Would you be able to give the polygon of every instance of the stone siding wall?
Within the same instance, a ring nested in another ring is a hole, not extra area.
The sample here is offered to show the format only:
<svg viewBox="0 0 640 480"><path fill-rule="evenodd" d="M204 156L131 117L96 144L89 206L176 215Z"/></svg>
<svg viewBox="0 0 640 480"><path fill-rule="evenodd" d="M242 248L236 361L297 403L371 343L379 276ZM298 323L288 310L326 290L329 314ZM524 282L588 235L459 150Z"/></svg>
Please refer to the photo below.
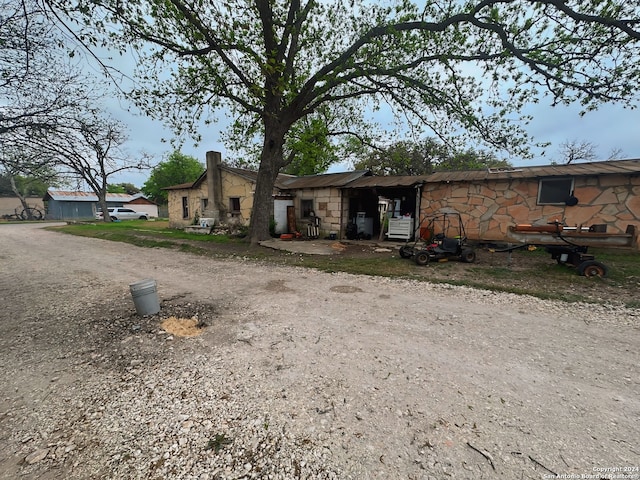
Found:
<svg viewBox="0 0 640 480"><path fill-rule="evenodd" d="M192 189L170 190L168 197L169 225L172 228L181 228L193 224L195 214L202 215L202 199L207 198L207 188L206 183L202 183L198 189ZM187 197L188 212L189 214L188 218L183 218L183 197Z"/></svg>
<svg viewBox="0 0 640 480"><path fill-rule="evenodd" d="M240 198L240 216L235 218L245 225L249 224L253 203L253 199L255 184L241 177L222 170L222 200L226 209L224 215L230 209L230 198Z"/></svg>
<svg viewBox="0 0 640 480"><path fill-rule="evenodd" d="M316 216L320 218L320 238L327 236L331 232L340 232L341 204L341 191L336 188L319 188L321 189L306 190L298 192L295 199L296 216L299 231L305 232L308 219L301 218L302 213L301 204L301 200L311 200L312 198Z"/></svg>
<svg viewBox="0 0 640 480"><path fill-rule="evenodd" d="M640 176L611 175L595 177L574 177L574 194L580 202L574 206L537 204L539 179L520 179L488 181L481 183L453 182L449 184L439 183L424 184L421 205L421 216L450 209L460 212L463 218L467 235L472 240L505 240L509 226L521 223L540 223L557 219L571 226L589 226L595 224L607 224L607 233L624 233L628 225L632 224L640 229Z"/></svg>
<svg viewBox="0 0 640 480"><path fill-rule="evenodd" d="M198 188L175 190L170 190L168 195L169 217L169 225L173 228L181 228L193 224L194 217L196 213L201 217L203 212L203 200L208 198L208 189L207 182L203 181ZM239 197L241 207L240 216L235 218L242 223L248 225L253 205L253 197L254 183L242 177L223 170L221 178L222 182L222 202L225 210L220 212L223 220L227 219L227 215L230 205L230 198ZM189 218L183 218L182 207L182 197L188 197L189 214Z"/></svg>

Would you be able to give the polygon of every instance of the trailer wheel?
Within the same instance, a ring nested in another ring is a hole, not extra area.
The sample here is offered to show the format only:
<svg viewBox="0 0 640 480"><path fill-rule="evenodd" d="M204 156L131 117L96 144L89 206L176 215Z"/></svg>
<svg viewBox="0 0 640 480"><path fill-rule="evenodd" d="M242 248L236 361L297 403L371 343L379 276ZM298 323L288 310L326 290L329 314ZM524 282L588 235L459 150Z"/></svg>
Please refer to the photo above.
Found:
<svg viewBox="0 0 640 480"><path fill-rule="evenodd" d="M413 247L407 246L408 245L404 245L400 247L399 252L401 258L410 258L413 254Z"/></svg>
<svg viewBox="0 0 640 480"><path fill-rule="evenodd" d="M423 251L418 251L415 255L415 263L422 266L427 265L429 262L429 254L430 253L425 250L421 250Z"/></svg>
<svg viewBox="0 0 640 480"><path fill-rule="evenodd" d="M581 263L578 267L578 274L588 277L596 277L605 278L608 272L608 267L600 262L593 260L588 260Z"/></svg>
<svg viewBox="0 0 640 480"><path fill-rule="evenodd" d="M460 257L463 262L468 263L473 263L476 259L476 254L474 250L472 249L466 249L462 251L461 257Z"/></svg>

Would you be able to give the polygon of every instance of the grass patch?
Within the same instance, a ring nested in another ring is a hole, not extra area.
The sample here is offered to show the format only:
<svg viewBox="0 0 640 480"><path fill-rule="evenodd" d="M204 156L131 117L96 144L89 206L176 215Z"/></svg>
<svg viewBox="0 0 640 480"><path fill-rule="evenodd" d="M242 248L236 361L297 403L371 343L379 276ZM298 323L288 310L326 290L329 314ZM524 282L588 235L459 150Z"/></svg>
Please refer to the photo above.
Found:
<svg viewBox="0 0 640 480"><path fill-rule="evenodd" d="M565 265L558 265L542 247L534 251L518 250L511 253L492 253L487 249L477 249L478 261L472 265L456 261L430 263L426 266L416 265L411 259L401 259L397 253L385 254L373 253L360 247L333 255L305 255L252 246L245 240L225 235L201 235L168 228L168 221L134 221L125 222L72 224L53 228L66 233L128 243L143 247L172 249L192 254L220 258L239 258L276 264L309 268L331 273L337 272L408 279L416 281L464 286L499 292L530 295L543 299L552 299L570 302L607 303L621 303L630 308L640 309L640 301L636 293L640 288L640 253L628 250L590 249L597 259L609 267L608 278L589 278L578 275L575 268Z"/></svg>

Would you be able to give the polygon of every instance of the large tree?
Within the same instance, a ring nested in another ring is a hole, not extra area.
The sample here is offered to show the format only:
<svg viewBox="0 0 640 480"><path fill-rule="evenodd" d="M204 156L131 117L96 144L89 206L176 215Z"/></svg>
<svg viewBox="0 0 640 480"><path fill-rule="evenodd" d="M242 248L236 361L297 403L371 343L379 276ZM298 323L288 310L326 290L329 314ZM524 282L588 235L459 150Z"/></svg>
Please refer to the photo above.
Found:
<svg viewBox="0 0 640 480"><path fill-rule="evenodd" d="M32 220L34 212L27 200L29 196L37 196L42 197L46 192L48 188L59 184L60 179L57 171L49 164L40 160L39 156L30 157L28 153L21 150L14 150L11 146L3 145L0 151L0 195L12 195L18 198L22 206L22 210L26 215L26 219Z"/></svg>
<svg viewBox="0 0 640 480"><path fill-rule="evenodd" d="M59 184L64 176L83 179L97 195L105 209L106 179L112 174L131 167L131 162L116 163L116 152L123 138L123 127L105 117L101 106L106 90L89 76L83 74L79 61L74 58L72 46L66 43L67 39L41 0L0 0L0 115L0 171L13 180L12 187L26 209L26 201L20 190L20 178L32 178L51 185Z"/></svg>
<svg viewBox="0 0 640 480"><path fill-rule="evenodd" d="M385 148L369 149L354 166L356 169L372 171L375 175L423 175L432 173L435 166L444 161L449 156L449 149L442 143L431 137L428 137L418 142L406 140L396 142Z"/></svg>
<svg viewBox="0 0 640 480"><path fill-rule="evenodd" d="M323 173L334 163L339 161L335 146L331 143L329 125L321 118L305 118L292 127L287 138L285 149L289 151L289 158L282 172L287 174L301 176Z"/></svg>
<svg viewBox="0 0 640 480"><path fill-rule="evenodd" d="M0 99L0 139L3 143L10 142L12 135L28 135L53 128L66 122L76 113L94 102L94 90L66 50L61 48L63 40L55 24L48 19L45 11L37 0L0 0Z"/></svg>
<svg viewBox="0 0 640 480"><path fill-rule="evenodd" d="M9 172L7 172L4 166L0 165L0 196L10 196L15 195L25 197L43 197L51 185L43 182L41 178L19 175L14 175Z"/></svg>
<svg viewBox="0 0 640 480"><path fill-rule="evenodd" d="M585 161L588 162L597 160L597 152L596 154L597 145L585 140L581 141L574 139L572 140L566 140L560 145L559 152L562 157L561 163L569 164L581 161Z"/></svg>
<svg viewBox="0 0 640 480"><path fill-rule="evenodd" d="M478 151L472 148L463 151L455 152L433 167L435 171L455 171L481 169L490 169L511 168L512 166L508 160L502 159L498 159L494 154L482 150Z"/></svg>
<svg viewBox="0 0 640 480"><path fill-rule="evenodd" d="M162 161L152 169L150 176L141 189L149 198L158 203L166 204L168 195L165 187L191 182L193 182L198 179L205 169L202 163L192 156L186 155L178 151L173 151L166 160Z"/></svg>
<svg viewBox="0 0 640 480"><path fill-rule="evenodd" d="M469 149L458 151L434 138L428 137L418 141L405 140L397 142L385 148L370 149L361 155L361 159L354 164L355 169L367 169L378 175L426 175L436 171L469 170L474 169L503 168L512 166L508 161L499 159L494 155L488 152Z"/></svg>
<svg viewBox="0 0 640 480"><path fill-rule="evenodd" d="M107 193L123 193L131 195L134 195L140 192L142 190L131 183L127 182L121 182L123 183L111 184L107 185Z"/></svg>
<svg viewBox="0 0 640 480"><path fill-rule="evenodd" d="M80 34L85 39L109 40L123 51L136 46L141 57L139 78L143 85L135 96L150 114L169 120L178 132L193 125L192 120L212 112L229 111L235 120L233 130L261 140L260 162L251 220L251 241L255 242L268 237L270 199L276 176L291 158L286 151L288 135L299 122L322 108L340 115L346 132L368 107L389 103L395 113L415 126L432 129L439 137L462 131L483 139L489 146L517 149L528 142L517 123L522 105L548 94L553 103L580 102L586 111L608 101L628 101L640 80L638 3L625 0L450 0L421 2L420 7L406 0L379 3L367 1L263 0L47 0L60 11L98 30Z"/></svg>
<svg viewBox="0 0 640 480"><path fill-rule="evenodd" d="M110 177L127 170L149 168L149 160L146 154L139 154L134 158L125 150L124 145L127 140L124 124L101 114L97 109L75 116L71 122L32 136L20 143L16 143L16 147L23 152L33 152L33 157L42 156L42 164L52 165L66 178L76 179L87 185L98 198L98 202L103 212L107 211L106 197ZM111 221L109 215L103 215L105 223Z"/></svg>

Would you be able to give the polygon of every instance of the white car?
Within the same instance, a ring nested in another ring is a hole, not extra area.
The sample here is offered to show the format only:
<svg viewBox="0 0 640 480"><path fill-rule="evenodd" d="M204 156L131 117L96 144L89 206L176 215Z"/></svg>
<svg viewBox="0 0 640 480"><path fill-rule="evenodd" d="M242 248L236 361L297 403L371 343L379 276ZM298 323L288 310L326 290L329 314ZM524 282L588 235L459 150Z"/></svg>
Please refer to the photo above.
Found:
<svg viewBox="0 0 640 480"><path fill-rule="evenodd" d="M136 219L147 220L150 218L146 212L137 212L132 209L124 207L108 207L108 213L112 220L129 220ZM96 219L101 220L103 219L103 213L100 209L96 214Z"/></svg>

